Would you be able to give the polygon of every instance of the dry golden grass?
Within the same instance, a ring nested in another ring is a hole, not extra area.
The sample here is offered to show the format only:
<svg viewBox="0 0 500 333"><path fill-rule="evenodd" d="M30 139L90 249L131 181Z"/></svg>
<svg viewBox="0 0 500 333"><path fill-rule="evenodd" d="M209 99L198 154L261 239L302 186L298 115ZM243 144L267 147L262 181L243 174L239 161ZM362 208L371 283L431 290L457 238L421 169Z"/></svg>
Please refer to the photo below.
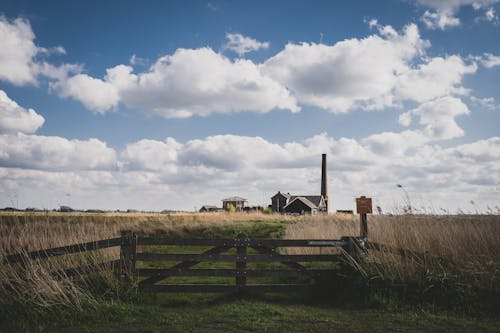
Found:
<svg viewBox="0 0 500 333"><path fill-rule="evenodd" d="M338 239L343 236L357 236L359 232L359 217L348 215L325 215L298 217L252 213L202 213L166 214L114 213L94 214L49 212L45 213L0 213L0 261L5 255L22 251L30 251L103 239L119 236L121 230L132 230L142 234L152 234L205 229L216 227L235 227L250 221L287 221L284 238L293 239ZM418 252L428 252L434 256L444 258L446 262L430 258L424 261L413 258L405 258L386 252L369 252L365 268L385 278L406 280L429 275L467 278L471 277L494 283L500 275L500 215L472 216L431 216L402 215L398 216L369 216L369 240L390 246ZM98 276L99 283L118 293L111 265L102 264L119 258L118 248L52 258L48 260L35 260L20 264L0 264L0 299L12 299L45 307L55 304L62 304L80 307L82 300L92 300L89 290L95 287L95 276ZM78 281L62 273L50 273L65 268L84 266L95 273L92 280L85 275L80 276ZM318 248L287 249L288 253L319 253Z"/></svg>
<svg viewBox="0 0 500 333"><path fill-rule="evenodd" d="M119 259L119 248L114 248L69 255L42 260L28 260L20 264L2 264L4 256L15 253L31 251L111 238L119 236L121 230L132 230L138 233L150 235L154 234L205 229L236 226L251 221L301 220L296 218L258 213L220 213L188 214L107 213L99 214L43 212L15 213L0 213L0 299L12 299L29 304L33 304L45 307L56 304L62 304L79 307L82 300L92 298L87 291L95 286L96 274L101 284L111 287L116 284L111 265L104 263ZM75 267L81 267L95 273L91 280L85 275L78 276L78 282L60 270Z"/></svg>
<svg viewBox="0 0 500 333"><path fill-rule="evenodd" d="M427 253L431 255L422 260L412 256L406 258L388 252L370 251L367 258L371 268L376 269L379 274L387 278L396 278L404 280L426 272L430 274L441 275L459 275L466 278L474 277L487 279L500 275L500 215L454 216L410 215L387 216L379 215L369 217L368 225L369 231L369 241L385 244L391 247L403 249L419 253ZM359 218L355 216L343 215L318 216L318 217L286 225L285 238L298 239L316 238L321 239L338 239L342 236L359 236ZM310 249L301 248L292 253L318 253L318 249ZM339 251L333 249L329 252Z"/></svg>

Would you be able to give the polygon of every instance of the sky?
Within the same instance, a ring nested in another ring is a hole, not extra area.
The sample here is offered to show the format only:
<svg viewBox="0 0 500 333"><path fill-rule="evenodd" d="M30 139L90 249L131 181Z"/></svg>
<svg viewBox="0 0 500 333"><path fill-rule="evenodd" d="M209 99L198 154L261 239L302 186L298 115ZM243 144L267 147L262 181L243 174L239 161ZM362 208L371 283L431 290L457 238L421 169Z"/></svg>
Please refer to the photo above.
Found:
<svg viewBox="0 0 500 333"><path fill-rule="evenodd" d="M79 209L195 210L206 204L221 206L221 199L237 195L248 199L250 205L270 205L270 199L278 190L295 194L320 194L321 154L328 154L329 211L354 209L356 196L367 195L385 212L399 212L409 201L416 211L425 213L500 212L500 0L285 1L0 1L0 6L0 207L52 209L64 204Z"/></svg>

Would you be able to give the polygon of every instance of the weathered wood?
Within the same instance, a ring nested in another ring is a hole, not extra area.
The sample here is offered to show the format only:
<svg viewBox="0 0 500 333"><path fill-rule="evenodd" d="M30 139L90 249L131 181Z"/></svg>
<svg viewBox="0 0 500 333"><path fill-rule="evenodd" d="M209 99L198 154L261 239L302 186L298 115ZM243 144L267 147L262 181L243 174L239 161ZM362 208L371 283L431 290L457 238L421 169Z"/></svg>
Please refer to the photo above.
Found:
<svg viewBox="0 0 500 333"><path fill-rule="evenodd" d="M177 245L200 246L224 246L235 247L239 245L244 246L256 246L279 247L340 247L346 244L341 240L326 240L322 239L310 240L298 240L276 239L248 239L240 240L236 238L234 239L185 239L161 238L139 236L138 238L137 245Z"/></svg>
<svg viewBox="0 0 500 333"><path fill-rule="evenodd" d="M14 263L21 262L27 258L30 259L42 259L50 257L63 255L67 254L83 252L90 251L112 247L121 245L122 238L120 237L118 238L113 238L109 239L90 242L59 247L29 252L27 253L18 253L6 256L4 259L4 263Z"/></svg>
<svg viewBox="0 0 500 333"><path fill-rule="evenodd" d="M335 273L337 270L321 269L298 270L288 269L243 269L245 270L237 269L181 269L159 268L145 268L136 270L139 276L160 276L164 277L171 276L197 276L220 277L234 277L238 276L253 277L294 277L307 275L310 276L317 276L323 274Z"/></svg>
<svg viewBox="0 0 500 333"><path fill-rule="evenodd" d="M368 235L368 229L367 218L367 214L365 213L361 213L360 216L360 237L366 239L367 239Z"/></svg>
<svg viewBox="0 0 500 333"><path fill-rule="evenodd" d="M199 263L200 262L253 262L280 262L284 263L295 262L299 262L334 261L340 258L338 255L291 255L269 254L238 255L228 254L230 255L214 254L209 254L205 253L199 254L174 254L152 253L137 253L137 260L142 261L186 261Z"/></svg>
<svg viewBox="0 0 500 333"><path fill-rule="evenodd" d="M247 260L247 247L245 246L237 246L237 250L236 269L238 272L235 279L236 286L241 290L246 284L246 279L245 272ZM244 239L241 236L238 238L244 242Z"/></svg>
<svg viewBox="0 0 500 333"><path fill-rule="evenodd" d="M136 253L137 237L133 231L127 230L125 231L121 231L122 241L120 247L120 276L123 278L127 278L132 279L135 275L136 257Z"/></svg>
<svg viewBox="0 0 500 333"><path fill-rule="evenodd" d="M174 284L170 285L166 285L144 285L140 286L140 290L146 292L178 292L182 293L189 292L193 292L197 293L202 292L238 292L242 291L255 292L272 292L295 291L303 290L311 287L310 285L302 284L282 284L260 285L247 285L241 288L235 285L211 284Z"/></svg>
<svg viewBox="0 0 500 333"><path fill-rule="evenodd" d="M199 260L188 260L175 265L170 269L186 269L198 264L202 261ZM219 253L224 252L230 249L232 247L224 246L218 246L220 247L215 247L204 252L199 255L208 255L208 256ZM168 275L163 276L153 276L140 282L139 286L142 285L153 284L164 279L168 277ZM137 260L145 260L140 258L146 254L144 253L138 253L137 256ZM154 256L159 255L166 255L164 254L153 254Z"/></svg>

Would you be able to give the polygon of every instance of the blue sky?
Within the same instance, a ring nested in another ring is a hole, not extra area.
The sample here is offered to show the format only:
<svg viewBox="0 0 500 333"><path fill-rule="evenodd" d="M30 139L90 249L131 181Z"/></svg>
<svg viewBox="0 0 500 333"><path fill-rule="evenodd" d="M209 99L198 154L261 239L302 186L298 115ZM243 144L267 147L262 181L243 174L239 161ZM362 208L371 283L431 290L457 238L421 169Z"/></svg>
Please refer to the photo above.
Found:
<svg viewBox="0 0 500 333"><path fill-rule="evenodd" d="M127 209L193 209L204 204L220 204L221 198L236 195L248 198L251 204L266 204L277 190L308 194L319 193L320 153L329 154L331 209L352 209L354 196L369 195L385 210L394 210L404 204L403 192L394 184L402 184L421 211L494 210L499 204L500 182L499 93L500 57L499 2L492 0L461 0L455 1L409 0L405 1L246 1L134 2L3 1L0 7L0 177L0 206L51 208L68 203L78 208Z"/></svg>

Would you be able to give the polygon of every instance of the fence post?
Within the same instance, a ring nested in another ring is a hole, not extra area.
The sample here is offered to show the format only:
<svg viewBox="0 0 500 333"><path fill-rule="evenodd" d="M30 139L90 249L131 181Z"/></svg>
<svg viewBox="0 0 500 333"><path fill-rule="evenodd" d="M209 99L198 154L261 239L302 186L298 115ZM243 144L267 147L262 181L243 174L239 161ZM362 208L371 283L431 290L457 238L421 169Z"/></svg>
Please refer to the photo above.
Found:
<svg viewBox="0 0 500 333"><path fill-rule="evenodd" d="M355 260L357 261L364 258L364 249L365 247L363 239L360 239L356 237L345 236L340 239L348 244L344 246L342 246L342 248L345 252L347 254Z"/></svg>
<svg viewBox="0 0 500 333"><path fill-rule="evenodd" d="M360 234L361 238L366 239L367 239L368 235L367 215L366 213L365 213L361 213L360 216Z"/></svg>
<svg viewBox="0 0 500 333"><path fill-rule="evenodd" d="M237 258L236 265L237 274L236 277L236 284L238 292L242 292L246 285L246 271L245 273L247 262L246 264L247 248L246 239L244 235L240 234L237 238L236 246L238 259Z"/></svg>
<svg viewBox="0 0 500 333"><path fill-rule="evenodd" d="M130 230L122 230L121 235L122 239L120 247L120 277L123 279L128 279L130 280L134 278L136 270L135 268L136 264L136 253L137 237L135 233Z"/></svg>

